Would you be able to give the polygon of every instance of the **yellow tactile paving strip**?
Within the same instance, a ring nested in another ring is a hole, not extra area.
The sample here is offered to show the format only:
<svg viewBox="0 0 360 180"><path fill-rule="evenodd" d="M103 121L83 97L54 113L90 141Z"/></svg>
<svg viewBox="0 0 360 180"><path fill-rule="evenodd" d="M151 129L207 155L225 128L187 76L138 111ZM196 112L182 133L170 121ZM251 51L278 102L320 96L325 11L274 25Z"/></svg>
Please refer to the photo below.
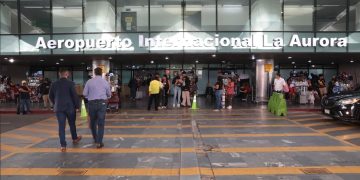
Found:
<svg viewBox="0 0 360 180"><path fill-rule="evenodd" d="M0 171L1 175L5 175L10 176L10 175L33 176L55 176L59 175L60 171L64 171L68 170L75 171L82 171L84 172L83 176L177 176L182 175L186 176L195 175L209 175L224 176L247 175L298 175L305 174L301 169L311 169L326 168L330 173L339 174L360 174L360 166L311 166L307 167L269 167L247 168L182 168L170 169L148 168L139 168L135 169L131 168L115 169L109 168L105 169L99 168L83 168L79 169L75 168L70 169L50 168L2 168Z"/></svg>
<svg viewBox="0 0 360 180"><path fill-rule="evenodd" d="M253 128L292 127L307 128L313 130L313 133L292 133L226 134L201 134L201 138L230 138L253 137L281 137L302 136L315 137L322 136L329 137L344 143L344 146L317 146L265 147L237 147L217 148L211 149L211 152L220 153L230 153L234 152L245 153L299 152L360 152L360 146L355 145L346 141L349 140L360 138L360 133L337 136L333 137L326 133L353 129L354 127L344 126L314 130L312 127L335 124L329 119L318 115L314 113L309 114L299 113L290 113L289 118L285 117L273 117L265 116L245 117L254 114L254 110L249 109L249 111L241 112L233 111L236 113L230 114L221 113L213 115L222 115L223 118L210 117L213 114L197 113L184 116L180 113L160 114L144 113L146 114L122 114L108 115L113 118L106 120L111 122L164 121L170 121L189 120L194 117L200 121L206 120L219 121L225 121L230 120L234 121L249 120L259 121L274 120L291 121L294 124L277 124L225 125L199 125L199 129L222 128ZM78 171L84 171L84 176L153 176L206 175L225 176L248 175L298 175L305 174L301 169L310 169L325 168L330 172L336 174L360 174L360 166L314 166L312 167L265 167L243 168L207 168L199 167L170 169L152 168L126 168L122 169L104 168L88 168L82 169L72 168L68 169L50 168L0 168L1 175L18 176L58 176L60 172L65 170ZM51 118L35 124L44 128L36 128L29 126L20 128L15 131L23 131L32 133L45 134L46 138L23 135L12 132L1 134L1 138L9 138L29 141L31 144L23 147L4 144L0 144L1 151L12 152L3 156L0 160L4 160L17 154L38 153L59 153L59 148L34 148L35 145L52 138L57 138L57 124L55 118ZM123 154L132 153L144 153L148 154L157 153L191 153L203 150L192 148L155 148L105 148L101 149L85 148L68 148L67 153L94 153L98 154L113 153L119 153ZM195 134L106 134L104 138L193 138ZM190 128L193 126L187 125L176 124L174 125L135 125L107 126L107 128L122 129L167 129ZM86 120L78 120L78 129L88 128ZM137 116L149 116L144 118L133 118ZM91 135L87 134L83 138L91 138ZM169 118L164 116L176 116L173 118ZM319 120L324 122L310 122ZM211 118L205 118L201 116L208 116ZM307 117L314 115L312 118ZM301 124L305 122L309 124Z"/></svg>

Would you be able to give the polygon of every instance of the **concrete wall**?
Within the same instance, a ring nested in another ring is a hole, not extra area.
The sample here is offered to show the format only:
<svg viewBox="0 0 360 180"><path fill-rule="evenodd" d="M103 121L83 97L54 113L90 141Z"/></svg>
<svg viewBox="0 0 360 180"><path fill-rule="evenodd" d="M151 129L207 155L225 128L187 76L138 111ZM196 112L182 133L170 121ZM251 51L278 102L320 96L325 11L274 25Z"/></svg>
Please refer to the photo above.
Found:
<svg viewBox="0 0 360 180"><path fill-rule="evenodd" d="M28 66L14 65L1 65L0 68L0 74L4 75L9 76L11 77L13 82L17 84L19 83L20 84L22 79L23 80L26 79L26 72L30 71Z"/></svg>
<svg viewBox="0 0 360 180"><path fill-rule="evenodd" d="M360 63L354 64L350 64L351 63L347 64L343 64L339 66L339 73L346 72L351 74L354 78L354 80L355 84L356 84L360 85Z"/></svg>

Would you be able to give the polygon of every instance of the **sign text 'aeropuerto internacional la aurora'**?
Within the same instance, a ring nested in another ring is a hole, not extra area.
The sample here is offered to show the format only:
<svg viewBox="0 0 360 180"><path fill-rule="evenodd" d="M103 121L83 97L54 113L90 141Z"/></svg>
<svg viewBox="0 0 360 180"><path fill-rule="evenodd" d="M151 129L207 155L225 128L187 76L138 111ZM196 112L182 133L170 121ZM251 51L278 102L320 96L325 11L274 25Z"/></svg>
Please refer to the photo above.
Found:
<svg viewBox="0 0 360 180"><path fill-rule="evenodd" d="M230 47L234 49L250 48L261 49L280 49L285 46L292 47L346 47L348 44L347 38L329 37L301 37L297 34L293 34L286 43L282 37L273 37L260 33L255 33L247 37L242 38L240 37L220 37L219 35L203 37L200 38L195 36L177 36L165 37L160 35L153 37L147 37L144 35L138 35L137 43L134 43L134 40L130 38L120 38L120 36L112 37L106 36L106 38L92 39L94 38L84 39L67 39L47 40L43 37L38 37L35 48L38 49L72 49L76 51L80 51L86 49L113 49L134 50L134 48L143 48L161 50L177 49L181 48L200 49L210 49L220 47Z"/></svg>

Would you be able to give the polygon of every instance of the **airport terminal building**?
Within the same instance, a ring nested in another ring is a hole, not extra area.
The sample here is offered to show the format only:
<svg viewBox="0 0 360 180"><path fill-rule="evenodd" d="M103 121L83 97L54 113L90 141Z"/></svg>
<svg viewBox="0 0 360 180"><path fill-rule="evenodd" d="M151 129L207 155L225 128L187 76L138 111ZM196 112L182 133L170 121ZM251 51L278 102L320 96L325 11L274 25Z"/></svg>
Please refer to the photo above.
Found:
<svg viewBox="0 0 360 180"><path fill-rule="evenodd" d="M261 99L266 97L268 86L275 71L281 73L286 79L299 73L308 74L324 74L326 80L344 71L351 75L356 83L360 83L360 0L0 0L0 46L1 74L9 76L15 81L28 77L42 76L56 81L59 68L66 67L72 69L72 78L76 83L84 84L93 66L101 66L120 83L124 85L134 76L142 77L157 72L171 75L175 72L185 71L193 73L199 80L198 85L200 94L204 93L208 83L213 84L220 73L247 79L256 92L256 97Z"/></svg>

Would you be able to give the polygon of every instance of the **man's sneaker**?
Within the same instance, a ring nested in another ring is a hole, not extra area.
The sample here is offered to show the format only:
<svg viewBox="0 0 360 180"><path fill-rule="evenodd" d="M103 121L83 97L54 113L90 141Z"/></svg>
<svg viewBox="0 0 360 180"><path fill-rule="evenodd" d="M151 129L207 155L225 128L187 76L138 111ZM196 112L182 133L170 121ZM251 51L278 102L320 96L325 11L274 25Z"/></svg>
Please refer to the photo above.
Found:
<svg viewBox="0 0 360 180"><path fill-rule="evenodd" d="M177 105L173 104L173 108L177 107L175 106Z"/></svg>
<svg viewBox="0 0 360 180"><path fill-rule="evenodd" d="M62 152L66 152L66 147L61 147L60 150Z"/></svg>
<svg viewBox="0 0 360 180"><path fill-rule="evenodd" d="M73 140L73 144L78 144L82 138L82 136L78 136L77 139Z"/></svg>
<svg viewBox="0 0 360 180"><path fill-rule="evenodd" d="M180 108L180 104L177 104L177 107Z"/></svg>
<svg viewBox="0 0 360 180"><path fill-rule="evenodd" d="M219 109L214 109L213 111L217 112L221 111Z"/></svg>
<svg viewBox="0 0 360 180"><path fill-rule="evenodd" d="M231 110L232 108L232 106L228 106L227 109Z"/></svg>
<svg viewBox="0 0 360 180"><path fill-rule="evenodd" d="M96 145L96 148L99 149L105 146L104 145L103 143L100 143Z"/></svg>

